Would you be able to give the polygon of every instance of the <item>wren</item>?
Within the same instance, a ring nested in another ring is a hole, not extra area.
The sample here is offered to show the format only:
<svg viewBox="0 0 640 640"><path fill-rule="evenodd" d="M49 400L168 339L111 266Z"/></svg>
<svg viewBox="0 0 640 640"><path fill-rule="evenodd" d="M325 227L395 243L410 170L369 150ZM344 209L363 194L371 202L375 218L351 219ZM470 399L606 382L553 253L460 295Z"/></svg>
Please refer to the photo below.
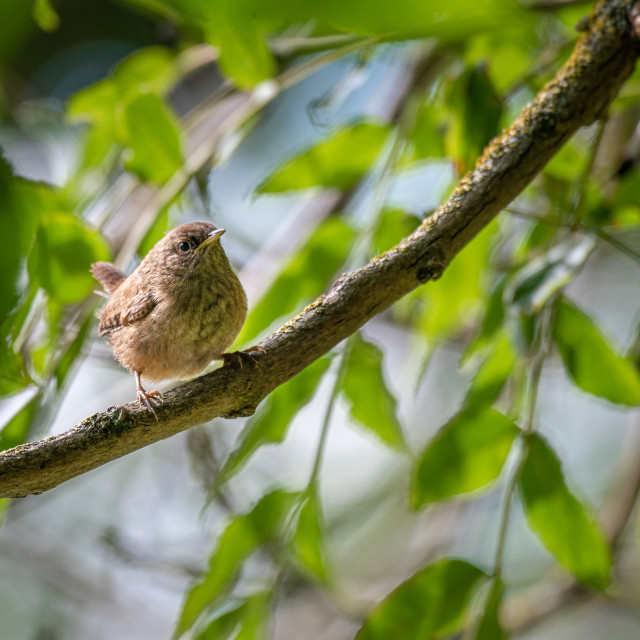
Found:
<svg viewBox="0 0 640 640"><path fill-rule="evenodd" d="M92 273L111 297L100 314L99 335L107 335L116 360L135 375L138 400L158 419L151 401L164 400L157 390L147 391L142 387L141 376L152 382L173 379L188 379L200 373L214 360L223 360L225 365L235 357L265 350L257 346L240 353L225 353L240 331L247 316L247 302L244 290L220 244L220 237L226 232L207 222L192 222L180 226L167 233L150 251L129 277L112 263L98 262L91 266Z"/></svg>

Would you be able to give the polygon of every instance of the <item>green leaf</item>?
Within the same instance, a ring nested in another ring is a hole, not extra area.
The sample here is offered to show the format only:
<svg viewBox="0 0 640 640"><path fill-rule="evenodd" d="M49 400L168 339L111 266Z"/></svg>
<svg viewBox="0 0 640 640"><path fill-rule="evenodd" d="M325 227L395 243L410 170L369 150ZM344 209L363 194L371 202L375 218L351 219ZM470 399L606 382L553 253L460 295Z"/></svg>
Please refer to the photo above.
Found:
<svg viewBox="0 0 640 640"><path fill-rule="evenodd" d="M364 340L359 333L351 335L348 343L344 373L342 383L342 390L350 405L350 414L352 418L386 444L400 451L406 451L407 447L396 411L396 400L387 388L382 371L383 354L378 347Z"/></svg>
<svg viewBox="0 0 640 640"><path fill-rule="evenodd" d="M6 395L24 388L31 380L26 370L21 355L16 353L6 344L4 340L0 340L0 396Z"/></svg>
<svg viewBox="0 0 640 640"><path fill-rule="evenodd" d="M112 75L114 85L120 102L124 102L142 93L154 93L160 95L166 94L177 79L177 71L175 63L176 54L170 49L160 46L150 46L138 50L125 58L115 69Z"/></svg>
<svg viewBox="0 0 640 640"><path fill-rule="evenodd" d="M336 188L346 190L352 187L372 166L379 154L389 133L389 126L370 122L358 122L340 128L331 135L277 168L257 188L257 193L275 193L318 186Z"/></svg>
<svg viewBox="0 0 640 640"><path fill-rule="evenodd" d="M272 593L258 593L243 599L237 598L229 599L217 608L208 618L206 626L194 636L194 640L257 640L265 637L265 629L267 616L269 612Z"/></svg>
<svg viewBox="0 0 640 640"><path fill-rule="evenodd" d="M503 108L502 101L497 95L483 66L466 68L452 84L448 104L456 116L452 120L445 138L445 147L447 154L457 160L460 174L471 169L487 144L499 133L499 125Z"/></svg>
<svg viewBox="0 0 640 640"><path fill-rule="evenodd" d="M567 242L553 247L548 253L532 260L516 273L505 289L504 297L505 301L527 315L531 315L540 311L552 295L574 280L595 247L595 236L586 236L580 240Z"/></svg>
<svg viewBox="0 0 640 640"><path fill-rule="evenodd" d="M127 138L128 156L125 161L126 168L135 173L143 180L163 184L181 168L183 161L182 143L180 126L174 114L159 96L152 93L144 93L135 98L125 106L123 116L124 127Z"/></svg>
<svg viewBox="0 0 640 640"><path fill-rule="evenodd" d="M428 101L422 103L418 106L414 124L407 137L406 145L399 163L406 164L429 158L441 158L445 156L444 135L447 129L446 110L436 105L431 97Z"/></svg>
<svg viewBox="0 0 640 640"><path fill-rule="evenodd" d="M59 304L68 304L80 301L90 293L96 284L89 271L92 262L110 259L110 253L102 236L88 228L72 214L62 213L49 214L36 233L36 241L28 260L28 268L31 279L44 289Z"/></svg>
<svg viewBox="0 0 640 640"><path fill-rule="evenodd" d="M320 380L330 364L329 358L321 358L305 369L293 378L273 391L265 400L256 414L249 421L239 437L239 445L228 457L218 475L217 482L222 484L245 463L248 459L258 448L267 444L279 443L284 440L290 424L300 409L306 405L314 394Z"/></svg>
<svg viewBox="0 0 640 640"><path fill-rule="evenodd" d="M504 585L502 581L498 579L493 579L490 584L485 597L483 609L477 623L472 626L469 634L464 636L465 640L507 640L508 635L501 626L499 620L499 610L502 600L504 592Z"/></svg>
<svg viewBox="0 0 640 640"><path fill-rule="evenodd" d="M428 338L441 339L472 325L484 303L485 297L485 285L483 281L490 269L490 254L497 238L499 229L494 221L488 225L479 235L454 258L440 279L421 289L420 294L426 303L424 311L418 321L418 328L425 332Z"/></svg>
<svg viewBox="0 0 640 640"><path fill-rule="evenodd" d="M64 383L70 371L81 352L89 331L93 324L93 317L90 314L81 324L75 337L58 362L54 371L54 377L56 381L56 387L59 392L62 388Z"/></svg>
<svg viewBox="0 0 640 640"><path fill-rule="evenodd" d="M191 627L204 612L214 607L223 593L232 586L238 576L245 559L260 546L274 541L279 535L298 494L279 491L274 491L264 496L248 513L236 516L231 520L219 538L217 546L209 560L209 567L203 577L188 593L180 616L175 635L178 636Z"/></svg>
<svg viewBox="0 0 640 640"><path fill-rule="evenodd" d="M331 217L318 226L303 248L287 263L271 287L250 313L237 342L241 344L248 344L276 320L290 314L318 296L322 292L344 263L355 236L354 229L344 220L338 217Z"/></svg>
<svg viewBox="0 0 640 640"><path fill-rule="evenodd" d="M373 237L373 249L375 253L382 253L388 250L397 244L404 238L412 233L419 225L423 220L419 217L400 209L386 209L381 212Z"/></svg>
<svg viewBox="0 0 640 640"><path fill-rule="evenodd" d="M138 255L144 257L164 235L170 228L169 213L169 207L164 207L157 215L153 223L149 228L138 248Z"/></svg>
<svg viewBox="0 0 640 640"><path fill-rule="evenodd" d="M19 299L18 278L23 272L25 258L30 251L37 223L46 208L50 189L44 185L36 184L14 177L9 166L0 154L0 237L11 239L0 252L0 324L4 335L10 328L4 323Z"/></svg>
<svg viewBox="0 0 640 640"><path fill-rule="evenodd" d="M108 78L99 81L77 92L68 99L66 114L71 122L90 122L94 125L109 129L112 133L115 129L115 112L119 101L119 97L115 83Z"/></svg>
<svg viewBox="0 0 640 640"><path fill-rule="evenodd" d="M249 89L266 79L273 77L276 70L276 62L265 42L265 38L253 16L238 0L219 0L215 4L215 13L206 30L209 40L220 48L219 64L223 73L234 81L240 88Z"/></svg>
<svg viewBox="0 0 640 640"><path fill-rule="evenodd" d="M529 438L527 455L519 479L519 488L529 525L545 546L563 567L581 581L598 589L605 589L610 580L611 560L610 551L602 533L589 509L572 494L565 483L560 462L555 453L541 436L534 434Z"/></svg>
<svg viewBox="0 0 640 640"><path fill-rule="evenodd" d="M418 572L398 587L373 609L356 636L356 640L387 640L394 638L405 640L427 640L455 635L462 627L464 614L473 591L477 584L486 574L477 567L458 559L444 559L430 565Z"/></svg>
<svg viewBox="0 0 640 640"><path fill-rule="evenodd" d="M517 361L515 349L508 334L503 331L496 336L487 348L485 356L476 373L463 403L465 409L471 410L491 406L498 398L513 371Z"/></svg>
<svg viewBox="0 0 640 640"><path fill-rule="evenodd" d="M370 0L366 2L346 2L339 0L326 0L313 5L314 14L330 23L342 31L364 35L383 35L390 38L402 39L411 36L436 37L443 41L458 41L484 31L503 28L526 15L516 3L499 0L486 0L481 3L471 3L465 0L433 0L426 2L419 0L401 0L391 3L386 0Z"/></svg>
<svg viewBox="0 0 640 640"><path fill-rule="evenodd" d="M618 404L630 406L640 405L640 377L631 360L622 356L589 317L563 298L558 305L553 326L553 338L562 358L566 370L574 384L584 391Z"/></svg>
<svg viewBox="0 0 640 640"><path fill-rule="evenodd" d="M28 436L30 427L39 404L40 397L37 393L26 405L22 407L0 431L0 450L5 450L24 443Z"/></svg>
<svg viewBox="0 0 640 640"><path fill-rule="evenodd" d="M304 567L316 578L324 582L327 577L327 572L319 500L316 492L312 491L301 507L292 544L294 554L300 563Z"/></svg>
<svg viewBox="0 0 640 640"><path fill-rule="evenodd" d="M412 478L411 495L412 507L418 508L426 504L477 490L484 487L498 478L519 430L515 423L497 411L490 409L484 409L477 412L462 412L455 416L443 427L437 433L421 454Z"/></svg>
<svg viewBox="0 0 640 640"><path fill-rule="evenodd" d="M54 8L49 0L35 0L32 11L32 15L35 21L42 30L50 33L56 31L60 24L60 19Z"/></svg>

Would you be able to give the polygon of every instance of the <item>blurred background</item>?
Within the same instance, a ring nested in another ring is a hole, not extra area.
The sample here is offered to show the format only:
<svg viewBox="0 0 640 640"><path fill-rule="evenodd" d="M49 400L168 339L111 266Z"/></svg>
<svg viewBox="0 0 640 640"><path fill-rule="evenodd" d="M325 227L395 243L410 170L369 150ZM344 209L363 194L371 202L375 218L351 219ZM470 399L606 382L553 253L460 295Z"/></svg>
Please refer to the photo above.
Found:
<svg viewBox="0 0 640 640"><path fill-rule="evenodd" d="M415 291L266 399L253 419L215 420L87 473L39 496L0 502L0 637L14 640L206 638L482 638L627 639L640 633L640 573L635 506L640 489L639 184L640 76L627 81L606 119L578 132L525 192L457 257L441 279ZM328 2L321 9L285 0L94 0L4 0L0 7L0 230L5 244L0 256L0 448L64 432L87 416L135 398L134 377L116 364L93 316L103 302L88 271L91 261L110 260L129 273L165 232L183 222L205 219L227 229L223 244L249 296L250 313L236 347L254 344L329 288L331 281L398 243L440 204L492 140L566 61L579 35L574 26L593 9L584 2Z"/></svg>

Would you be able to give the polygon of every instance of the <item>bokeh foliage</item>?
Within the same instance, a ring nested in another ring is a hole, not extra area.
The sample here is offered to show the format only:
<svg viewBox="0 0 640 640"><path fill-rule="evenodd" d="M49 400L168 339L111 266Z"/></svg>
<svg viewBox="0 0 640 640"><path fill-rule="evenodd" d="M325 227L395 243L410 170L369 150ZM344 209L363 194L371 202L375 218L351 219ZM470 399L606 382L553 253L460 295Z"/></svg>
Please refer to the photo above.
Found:
<svg viewBox="0 0 640 640"><path fill-rule="evenodd" d="M311 229L251 311L238 343L250 344L327 290L335 278L402 240L431 212L399 207L388 197L393 181L420 167L437 164L458 178L472 166L484 147L558 68L576 37L571 27L584 8L526 9L514 2L453 0L306 3L292 0L132 0L124 5L174 29L173 46L144 46L122 60L106 76L68 96L64 116L80 137L77 167L56 187L14 175L8 162L0 160L0 234L6 241L0 255L0 396L24 393L24 402L0 430L3 449L42 434L90 337L94 308L89 264L114 257L103 235L104 222L90 216L92 206L123 177L158 193L157 204L139 244L141 257L169 225L169 205L180 200L218 158L222 144L213 143L205 162L193 164L187 140L194 130L190 114L177 114L170 93L198 67L196 52L208 51L202 66L215 58L232 94L243 90L261 97L267 85L273 97L337 59L359 49L371 59L401 45L437 73L417 77L398 102L397 113L385 121L364 117L343 122L266 170L253 195L262 199L286 192L342 192L340 207ZM294 419L326 380L330 387L317 454L306 485L297 491L267 490L251 509L231 513L203 572L186 595L175 631L175 638L260 638L266 635L284 575L292 575L330 591L333 574L318 479L335 402L343 402L355 426L402 459L412 479L405 498L415 510L461 497L469 501L501 484L505 497L496 555L482 568L456 557L443 557L418 570L377 604L362 621L356 638L438 638L464 632L479 640L506 637L499 612L510 587L501 574L513 500L520 500L532 531L567 573L591 589L606 590L611 580L612 552L592 506L574 487L551 443L537 433L536 406L544 362L561 361L570 382L581 392L625 410L640 405L639 346L626 353L567 290L604 244L639 263L631 235L640 223L639 173L623 152L600 157L609 128L604 122L575 136L512 207L462 251L439 281L417 290L386 314L385 320L407 328L429 354L447 343L462 345L464 368L475 368L459 410L420 448L410 443L385 366L384 350L366 333L356 333L329 358L323 358L271 394L246 425L219 468L211 495L218 495L261 447L283 442ZM55 33L68 18L56 3L39 0L25 13L26 2L0 4L0 46L10 62L38 28ZM271 568L259 589L244 591L239 580L249 561L261 553ZM637 113L640 103L636 76L612 110L611 120ZM237 134L262 107L244 112L219 141ZM7 82L2 107L9 114L20 110ZM365 192L374 203L358 213L356 196Z"/></svg>

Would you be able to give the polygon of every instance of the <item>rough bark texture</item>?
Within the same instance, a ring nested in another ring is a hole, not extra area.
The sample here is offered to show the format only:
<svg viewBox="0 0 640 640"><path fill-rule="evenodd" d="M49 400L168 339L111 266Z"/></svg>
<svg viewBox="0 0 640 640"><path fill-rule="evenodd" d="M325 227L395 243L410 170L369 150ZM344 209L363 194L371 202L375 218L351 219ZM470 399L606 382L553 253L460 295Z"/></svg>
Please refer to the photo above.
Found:
<svg viewBox="0 0 640 640"><path fill-rule="evenodd" d="M372 318L419 285L438 278L455 255L528 184L577 129L602 117L634 67L639 48L629 20L633 3L621 0L600 1L568 61L506 131L491 142L473 171L464 177L447 201L408 238L361 269L340 278L329 291L261 343L267 353L260 358L260 367L225 367L167 392L164 405L158 408L159 424L147 410L130 403L122 421L118 407L93 415L61 435L0 452L0 497L18 497L40 493L109 461L218 416L235 417L250 414L269 392L292 377Z"/></svg>

